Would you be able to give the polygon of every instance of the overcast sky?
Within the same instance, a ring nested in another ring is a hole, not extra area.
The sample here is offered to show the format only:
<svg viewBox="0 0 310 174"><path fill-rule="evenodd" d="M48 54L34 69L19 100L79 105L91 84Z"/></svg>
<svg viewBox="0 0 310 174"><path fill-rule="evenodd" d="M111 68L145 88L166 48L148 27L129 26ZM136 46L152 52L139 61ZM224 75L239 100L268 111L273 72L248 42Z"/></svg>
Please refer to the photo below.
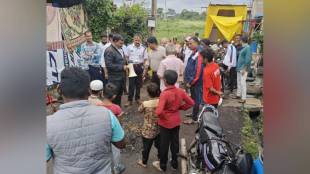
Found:
<svg viewBox="0 0 310 174"><path fill-rule="evenodd" d="M166 3L167 9L170 8L175 9L177 13L181 12L183 9L192 10L200 12L201 12L206 9L201 9L201 7L206 7L210 2L220 4L225 4L229 3L240 4L246 3L251 0L166 0ZM165 0L157 0L157 7L160 8L165 8ZM151 0L135 0L135 2L142 2L144 1L150 8L151 6ZM122 4L124 0L114 0L114 3L118 5L118 6Z"/></svg>

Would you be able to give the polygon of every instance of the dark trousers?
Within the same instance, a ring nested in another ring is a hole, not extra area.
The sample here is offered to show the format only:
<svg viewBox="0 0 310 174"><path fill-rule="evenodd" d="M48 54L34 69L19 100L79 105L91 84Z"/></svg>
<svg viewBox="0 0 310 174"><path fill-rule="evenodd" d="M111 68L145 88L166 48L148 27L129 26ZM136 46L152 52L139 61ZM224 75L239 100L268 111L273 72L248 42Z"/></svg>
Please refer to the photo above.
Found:
<svg viewBox="0 0 310 174"><path fill-rule="evenodd" d="M89 64L89 68L88 72L90 76L90 79L91 81L96 80L102 80L100 81L105 82L103 68L101 67L97 67L90 65Z"/></svg>
<svg viewBox="0 0 310 174"><path fill-rule="evenodd" d="M143 146L142 155L142 160L143 164L147 164L149 156L150 151L153 144L154 143L155 148L156 148L158 152L157 156L159 160L160 158L160 154L159 150L160 144L160 137L159 135L155 137L156 138L150 139L142 137Z"/></svg>
<svg viewBox="0 0 310 174"><path fill-rule="evenodd" d="M234 88L235 89L237 85L237 76L236 67L231 67L231 68L228 74L223 74L222 83L223 84L224 80L226 80L225 82L229 83L227 84L228 86L230 91L232 92ZM222 64L223 68L226 70L229 68L226 65ZM225 86L223 86L222 88L224 91L225 87Z"/></svg>
<svg viewBox="0 0 310 174"><path fill-rule="evenodd" d="M199 110L199 103L197 103L195 102L194 107L193 105L192 119L195 121L197 121L197 118ZM196 97L198 96L195 96L200 94L196 94L195 88L193 85L190 89L191 97L194 101L197 101L196 98Z"/></svg>
<svg viewBox="0 0 310 174"><path fill-rule="evenodd" d="M179 130L180 126L170 129L160 126L160 166L162 170L166 171L167 167L168 155L169 148L170 146L171 156L172 158L171 165L173 168L177 168L178 166L177 155L179 152Z"/></svg>
<svg viewBox="0 0 310 174"><path fill-rule="evenodd" d="M232 92L234 88L235 90L237 86L237 74L236 67L231 67L229 75L229 83L230 89Z"/></svg>
<svg viewBox="0 0 310 174"><path fill-rule="evenodd" d="M134 96L136 101L140 99L140 90L142 86L142 75L138 75L140 76L133 77L129 77L129 88L128 101L133 101L133 98Z"/></svg>
<svg viewBox="0 0 310 174"><path fill-rule="evenodd" d="M112 101L113 103L118 105L121 106L121 98L123 94L124 86L124 81L123 79L117 80L112 80L114 79L109 77L109 80L108 81L116 86L116 96L114 100Z"/></svg>
<svg viewBox="0 0 310 174"><path fill-rule="evenodd" d="M129 77L128 94L128 101L132 101L134 96L135 96L135 100L139 100L140 98L140 88L142 87L143 77L144 68L143 63L139 63L141 64L133 64L134 72L135 72L137 76L135 77Z"/></svg>
<svg viewBox="0 0 310 174"><path fill-rule="evenodd" d="M160 80L157 74L157 72L153 72L151 81L154 83L156 83L160 88Z"/></svg>

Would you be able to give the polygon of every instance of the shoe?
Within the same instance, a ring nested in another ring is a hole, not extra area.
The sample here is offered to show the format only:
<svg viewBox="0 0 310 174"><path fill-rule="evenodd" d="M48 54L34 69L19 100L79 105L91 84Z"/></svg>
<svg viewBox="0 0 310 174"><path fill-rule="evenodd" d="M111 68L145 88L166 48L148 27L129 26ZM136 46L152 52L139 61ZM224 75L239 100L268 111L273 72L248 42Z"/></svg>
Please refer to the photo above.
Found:
<svg viewBox="0 0 310 174"><path fill-rule="evenodd" d="M175 168L173 167L172 162L171 160L170 162L171 168L173 171L177 171L178 168L177 167Z"/></svg>
<svg viewBox="0 0 310 174"><path fill-rule="evenodd" d="M145 168L147 167L147 165L143 163L141 159L140 158L137 162L137 164Z"/></svg>
<svg viewBox="0 0 310 174"><path fill-rule="evenodd" d="M191 119L189 119L182 122L185 124L189 124L187 125L198 123L198 122Z"/></svg>
<svg viewBox="0 0 310 174"><path fill-rule="evenodd" d="M130 101L123 106L127 107L132 105L132 101Z"/></svg>
<svg viewBox="0 0 310 174"><path fill-rule="evenodd" d="M158 171L163 172L163 171L160 167L160 161L155 161L152 163L153 167L155 167Z"/></svg>
<svg viewBox="0 0 310 174"><path fill-rule="evenodd" d="M241 97L239 96L233 96L232 99L241 99Z"/></svg>
<svg viewBox="0 0 310 174"><path fill-rule="evenodd" d="M122 164L120 164L115 167L114 168L114 174L122 174L126 169L124 165Z"/></svg>
<svg viewBox="0 0 310 174"><path fill-rule="evenodd" d="M240 102L238 103L245 103L247 101L242 99L238 101Z"/></svg>

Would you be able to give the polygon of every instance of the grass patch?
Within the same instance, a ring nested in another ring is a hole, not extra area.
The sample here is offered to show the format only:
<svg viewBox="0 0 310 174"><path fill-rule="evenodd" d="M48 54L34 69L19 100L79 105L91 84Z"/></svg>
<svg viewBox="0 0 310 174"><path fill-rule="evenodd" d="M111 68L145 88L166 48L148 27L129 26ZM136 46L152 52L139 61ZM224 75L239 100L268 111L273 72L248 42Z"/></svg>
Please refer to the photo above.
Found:
<svg viewBox="0 0 310 174"><path fill-rule="evenodd" d="M247 111L245 111L244 114L244 125L242 129L242 145L246 152L251 153L251 155L255 158L258 154L258 149L262 143L263 131L263 118L262 114L255 120L252 121L249 116Z"/></svg>
<svg viewBox="0 0 310 174"><path fill-rule="evenodd" d="M204 36L203 35L204 28L205 24L205 21L199 20L191 20L173 19L170 19L166 20L157 20L156 36L159 40L164 37L169 38L177 37L179 41L182 41L185 36L192 35L196 32L198 32L200 37Z"/></svg>

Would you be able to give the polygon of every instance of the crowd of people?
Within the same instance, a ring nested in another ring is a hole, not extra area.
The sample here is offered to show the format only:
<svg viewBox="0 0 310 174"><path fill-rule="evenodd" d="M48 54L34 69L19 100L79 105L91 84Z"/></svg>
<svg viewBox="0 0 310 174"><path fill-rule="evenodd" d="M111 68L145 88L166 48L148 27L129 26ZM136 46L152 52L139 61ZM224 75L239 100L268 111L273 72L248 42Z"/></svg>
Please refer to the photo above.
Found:
<svg viewBox="0 0 310 174"><path fill-rule="evenodd" d="M120 149L125 148L125 133L121 125L123 112L121 107L128 107L134 104L133 99L139 105L138 110L143 113L144 121L142 128L142 138L143 148L141 158L136 163L143 167L147 167L150 150L153 144L157 149L158 160L151 164L159 171L167 171L168 156L169 148L171 152L170 166L173 170L177 170L178 166L177 154L179 153L179 132L182 121L180 111L194 108L188 116L192 118L183 121L184 124L195 124L201 104L209 104L217 108L220 101L223 96L223 77L227 78L229 91L232 95L236 87L237 91L233 98L239 98L242 104L246 99L246 80L251 61L251 50L248 44L248 37L244 35L236 35L232 43L225 40L214 43L207 39L201 39L196 36L189 36L184 39L184 43L179 44L176 38L171 40L163 38L159 43L157 38L152 36L144 40L140 34L134 35L132 44L125 46L123 37L119 34L102 35L100 43L93 42L91 31L85 33L86 42L81 45L81 58L78 62L80 67L70 67L62 71L59 91L64 101L57 112L47 117L47 136L46 157L47 161L53 159L54 173L94 173L98 174L121 173L125 171L125 166L120 159ZM148 77L150 81L146 87L149 99L140 102L140 92L143 84ZM122 105L123 92L128 93L127 103ZM131 65L135 75L128 77ZM223 57L221 62L216 61L218 57Z"/></svg>

